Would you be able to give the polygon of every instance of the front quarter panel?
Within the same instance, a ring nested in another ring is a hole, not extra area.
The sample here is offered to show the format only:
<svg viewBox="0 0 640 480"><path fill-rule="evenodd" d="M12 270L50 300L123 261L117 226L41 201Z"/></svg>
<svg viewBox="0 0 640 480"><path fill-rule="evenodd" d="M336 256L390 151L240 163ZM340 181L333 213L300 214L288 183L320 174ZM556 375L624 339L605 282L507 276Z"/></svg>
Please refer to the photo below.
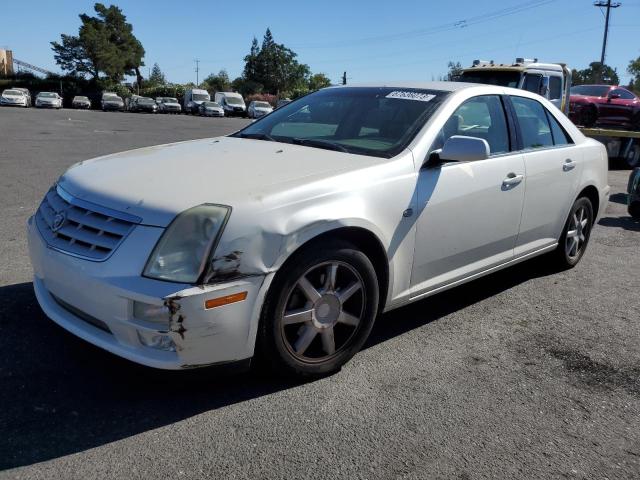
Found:
<svg viewBox="0 0 640 480"><path fill-rule="evenodd" d="M388 300L396 300L408 293L414 243L414 215L405 216L411 209L415 210L416 192L416 176L412 152L407 150L393 159L373 159L370 167L328 177L311 183L282 186L269 192L251 196L241 205L235 205L212 262L212 272L209 283L245 276L262 275L277 271L298 248L319 235L343 227L355 227L367 230L375 235L385 250L389 261L389 285Z"/></svg>

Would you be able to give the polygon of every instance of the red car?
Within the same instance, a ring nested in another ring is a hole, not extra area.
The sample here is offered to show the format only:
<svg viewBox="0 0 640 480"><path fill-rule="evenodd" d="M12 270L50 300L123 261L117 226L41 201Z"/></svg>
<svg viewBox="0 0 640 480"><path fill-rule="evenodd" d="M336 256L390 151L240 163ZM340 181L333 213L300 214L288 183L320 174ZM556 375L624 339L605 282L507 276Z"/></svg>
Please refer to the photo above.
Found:
<svg viewBox="0 0 640 480"><path fill-rule="evenodd" d="M622 87L607 85L579 85L571 88L570 93L569 117L575 124L590 127L610 127L634 130L640 130L640 99L632 92Z"/></svg>

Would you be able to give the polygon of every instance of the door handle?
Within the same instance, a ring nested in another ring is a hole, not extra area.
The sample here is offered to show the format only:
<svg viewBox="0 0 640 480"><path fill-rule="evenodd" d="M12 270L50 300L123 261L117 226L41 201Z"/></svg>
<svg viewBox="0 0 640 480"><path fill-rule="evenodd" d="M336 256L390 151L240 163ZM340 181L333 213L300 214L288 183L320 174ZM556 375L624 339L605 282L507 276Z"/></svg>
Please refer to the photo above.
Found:
<svg viewBox="0 0 640 480"><path fill-rule="evenodd" d="M507 175L507 176L503 181L503 186L509 187L514 186L518 184L524 179L524 175L520 174L521 175L516 175L516 174L512 172Z"/></svg>
<svg viewBox="0 0 640 480"><path fill-rule="evenodd" d="M572 159L566 159L563 165L563 171L569 171L575 168L575 164Z"/></svg>

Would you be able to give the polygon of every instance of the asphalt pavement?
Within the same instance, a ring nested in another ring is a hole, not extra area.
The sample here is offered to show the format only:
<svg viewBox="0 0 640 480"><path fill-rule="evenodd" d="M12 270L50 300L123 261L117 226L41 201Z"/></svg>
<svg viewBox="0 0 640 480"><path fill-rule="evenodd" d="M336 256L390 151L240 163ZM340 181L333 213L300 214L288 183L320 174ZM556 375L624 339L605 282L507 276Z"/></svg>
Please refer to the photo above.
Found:
<svg viewBox="0 0 640 480"><path fill-rule="evenodd" d="M95 156L150 145L225 134L240 128L247 120L62 110L48 111L1 108L0 117L0 406L0 478L84 479L99 478L227 478L231 479L444 478L640 478L640 223L629 218L623 201L629 171L616 166L610 173L611 201L580 265L572 270L557 273L538 258L384 315L379 320L365 348L336 375L304 384L286 383L254 374L231 375L217 369L183 372L163 372L137 366L83 342L46 319L34 298L24 225L53 181L72 163Z"/></svg>

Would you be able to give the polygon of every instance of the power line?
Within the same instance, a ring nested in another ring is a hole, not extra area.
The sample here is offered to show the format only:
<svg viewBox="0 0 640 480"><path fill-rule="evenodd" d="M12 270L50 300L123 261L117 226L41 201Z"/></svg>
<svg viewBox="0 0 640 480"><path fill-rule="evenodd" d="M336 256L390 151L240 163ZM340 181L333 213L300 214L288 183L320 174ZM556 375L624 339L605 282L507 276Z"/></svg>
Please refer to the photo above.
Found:
<svg viewBox="0 0 640 480"><path fill-rule="evenodd" d="M323 48L333 48L363 44L369 45L374 42L385 42L393 40L397 40L439 33L452 30L457 30L481 23L516 14L557 1L558 0L530 0L511 7L501 9L479 15L432 27L380 36L366 37L350 40L320 44L294 45L294 48L302 49Z"/></svg>
<svg viewBox="0 0 640 480"><path fill-rule="evenodd" d="M599 7L606 7L605 25L603 41L600 64L604 65L605 60L606 48L609 26L610 14L611 9L620 7L622 3L618 2L612 3L611 0L606 0L606 2L602 0L594 2L594 6Z"/></svg>

